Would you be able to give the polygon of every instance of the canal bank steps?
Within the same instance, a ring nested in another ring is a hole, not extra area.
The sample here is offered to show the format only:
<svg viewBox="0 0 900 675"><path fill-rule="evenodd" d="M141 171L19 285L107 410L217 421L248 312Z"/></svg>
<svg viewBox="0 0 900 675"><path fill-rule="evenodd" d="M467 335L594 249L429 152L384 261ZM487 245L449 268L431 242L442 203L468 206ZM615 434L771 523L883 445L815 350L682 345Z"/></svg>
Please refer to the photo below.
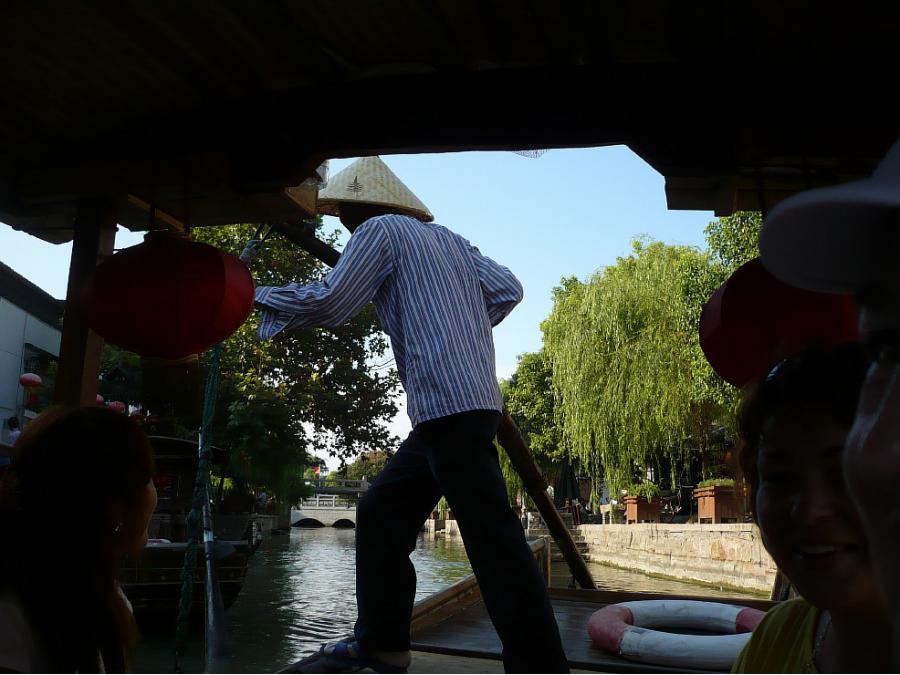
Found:
<svg viewBox="0 0 900 675"><path fill-rule="evenodd" d="M563 562L564 558L557 544L552 540L552 536L549 530L545 528L532 528L527 531L528 538L545 536L551 538L551 560L554 562ZM580 555L586 561L590 561L589 545L582 534L577 529L570 529L571 536Z"/></svg>
<svg viewBox="0 0 900 675"><path fill-rule="evenodd" d="M535 537L548 537L551 541L551 561L556 562L564 562L564 557L542 518L537 513L530 513L525 535L530 538ZM588 543L578 527L574 525L571 513L560 512L561 519L568 530L579 553L586 562L591 560Z"/></svg>

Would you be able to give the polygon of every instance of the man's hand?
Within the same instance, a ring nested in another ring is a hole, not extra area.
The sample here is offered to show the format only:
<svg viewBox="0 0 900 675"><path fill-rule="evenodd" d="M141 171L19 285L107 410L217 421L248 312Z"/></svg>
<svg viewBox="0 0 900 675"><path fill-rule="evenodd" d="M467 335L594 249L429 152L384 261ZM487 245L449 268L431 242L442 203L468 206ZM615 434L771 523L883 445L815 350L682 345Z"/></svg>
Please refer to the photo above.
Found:
<svg viewBox="0 0 900 675"><path fill-rule="evenodd" d="M262 240L254 238L254 239L249 240L239 257L242 262L249 267L255 259L258 254L260 245L262 244Z"/></svg>

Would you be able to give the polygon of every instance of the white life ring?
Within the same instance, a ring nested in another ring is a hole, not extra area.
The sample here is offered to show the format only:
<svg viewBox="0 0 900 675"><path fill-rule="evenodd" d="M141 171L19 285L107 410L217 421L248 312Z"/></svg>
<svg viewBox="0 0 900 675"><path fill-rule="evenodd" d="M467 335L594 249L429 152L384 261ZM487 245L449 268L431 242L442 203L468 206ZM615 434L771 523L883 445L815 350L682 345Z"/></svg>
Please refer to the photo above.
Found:
<svg viewBox="0 0 900 675"><path fill-rule="evenodd" d="M739 653L764 615L761 610L722 603L685 600L649 600L618 603L606 606L593 614L588 622L588 631L594 645L628 659L665 666L728 671ZM685 635L648 629L662 627L714 631L723 635Z"/></svg>

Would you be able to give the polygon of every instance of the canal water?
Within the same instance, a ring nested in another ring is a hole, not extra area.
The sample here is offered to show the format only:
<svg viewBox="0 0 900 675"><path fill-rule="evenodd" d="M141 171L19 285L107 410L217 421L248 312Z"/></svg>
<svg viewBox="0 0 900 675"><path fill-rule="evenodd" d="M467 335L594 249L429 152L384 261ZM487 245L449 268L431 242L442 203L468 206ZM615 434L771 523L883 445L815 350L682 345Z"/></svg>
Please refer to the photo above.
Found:
<svg viewBox="0 0 900 675"><path fill-rule="evenodd" d="M273 672L318 649L322 643L341 638L351 632L356 614L355 589L354 531L329 528L307 529L293 528L289 535L269 537L251 558L245 584L238 598L226 613L234 646L234 657L230 665L230 672ZM421 535L412 559L417 571L417 600L425 597L466 576L471 570L460 538ZM689 594L735 598L735 593L687 583L648 577L643 574L592 564L590 568L600 589ZM142 626L143 635L134 666L136 672L175 672L172 652L174 623L170 625ZM183 659L184 672L202 672L202 627L192 633L192 645ZM554 586L566 586L570 580L564 563L554 563Z"/></svg>

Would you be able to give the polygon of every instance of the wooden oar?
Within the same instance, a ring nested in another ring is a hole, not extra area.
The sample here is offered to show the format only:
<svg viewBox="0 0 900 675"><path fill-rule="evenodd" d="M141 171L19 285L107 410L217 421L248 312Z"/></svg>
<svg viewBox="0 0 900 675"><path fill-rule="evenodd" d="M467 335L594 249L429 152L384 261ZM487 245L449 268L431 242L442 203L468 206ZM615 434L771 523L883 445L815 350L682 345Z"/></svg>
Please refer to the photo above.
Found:
<svg viewBox="0 0 900 675"><path fill-rule="evenodd" d="M595 589L596 585L589 570L560 514L547 491L548 484L516 425L508 411L504 409L497 435L498 440L506 452L515 470L522 480L526 491L533 500L578 584L584 589Z"/></svg>
<svg viewBox="0 0 900 675"><path fill-rule="evenodd" d="M596 588L593 578L552 500L547 493L547 482L536 463L532 454L508 412L504 411L498 431L498 439L509 457L514 468L522 480L526 491L534 502L568 565L577 583L583 588L592 589ZM327 265L334 267L340 257L340 253L314 236L309 229L302 226L286 224L273 225L274 230Z"/></svg>

